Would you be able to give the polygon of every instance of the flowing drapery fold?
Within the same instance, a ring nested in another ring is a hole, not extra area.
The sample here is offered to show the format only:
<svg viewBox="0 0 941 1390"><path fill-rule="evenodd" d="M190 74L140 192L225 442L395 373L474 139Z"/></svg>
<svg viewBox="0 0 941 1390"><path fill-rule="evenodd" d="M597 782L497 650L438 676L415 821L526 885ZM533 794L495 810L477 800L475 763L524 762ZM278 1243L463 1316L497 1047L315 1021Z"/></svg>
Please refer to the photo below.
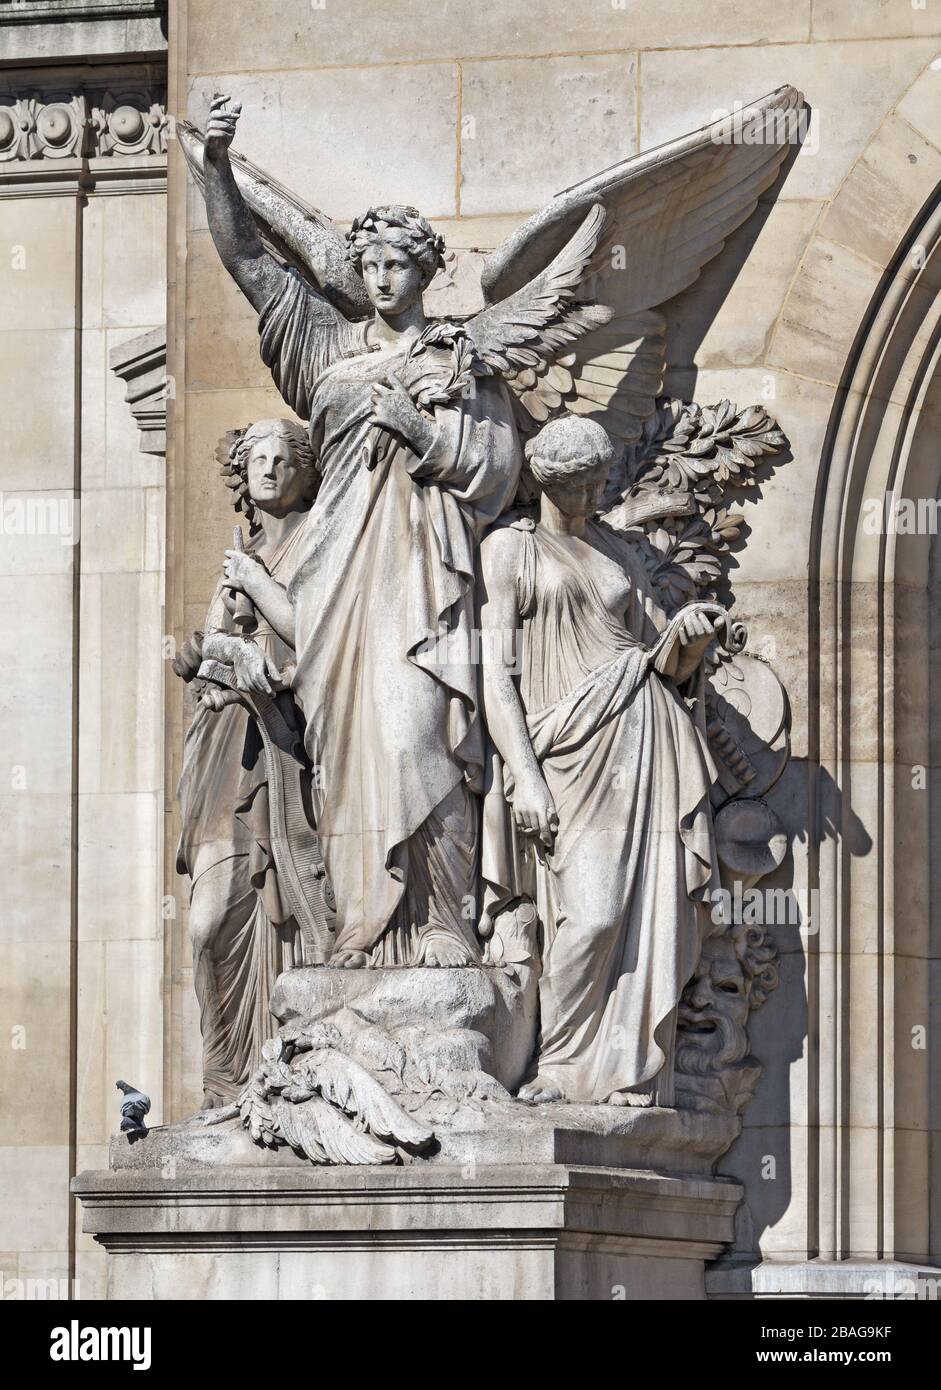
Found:
<svg viewBox="0 0 941 1390"><path fill-rule="evenodd" d="M620 592L602 594L569 546L543 528L519 527L519 607L523 628L519 687L531 741L558 813L559 825L552 853L543 855L514 832L511 813L513 785L498 755L491 750L483 823L482 870L491 912L523 893L534 893L543 929L538 1071L571 1101L604 1102L626 1092L648 1090L662 1105L672 1102L670 1079L675 1009L700 956L709 893L718 884L709 796L714 773L704 741L678 692L651 669L657 647L644 646L625 626L625 611L641 626L643 606L627 574ZM585 539L598 550L622 561L612 538L589 522Z"/></svg>
<svg viewBox="0 0 941 1390"><path fill-rule="evenodd" d="M434 442L423 456L387 432L379 435L371 417L372 386L407 367L410 348L365 352L359 325L335 337L328 362L319 336L322 312L318 299L296 281L282 289L262 312L259 325L263 355L282 391L289 382L295 402L309 406L311 440L323 476L319 496L305 528L300 562L290 589L296 612L297 664L294 687L305 714L307 751L315 770L314 801L324 858L337 900L337 950L383 953L382 939L398 913L396 961L402 958L402 932L413 934L413 960L420 960L422 936L445 916L443 895L459 903L474 895L477 837L474 829L470 857L462 838L469 826L467 800L481 784L484 750L479 704L473 596L477 539L512 499L518 480L520 453L506 389L496 380L480 380L475 390L434 408ZM421 828L452 844L437 860L436 890L430 903L413 867L414 838ZM447 379L452 358L446 347L431 347L426 358ZM474 932L465 926L459 934L470 943Z"/></svg>

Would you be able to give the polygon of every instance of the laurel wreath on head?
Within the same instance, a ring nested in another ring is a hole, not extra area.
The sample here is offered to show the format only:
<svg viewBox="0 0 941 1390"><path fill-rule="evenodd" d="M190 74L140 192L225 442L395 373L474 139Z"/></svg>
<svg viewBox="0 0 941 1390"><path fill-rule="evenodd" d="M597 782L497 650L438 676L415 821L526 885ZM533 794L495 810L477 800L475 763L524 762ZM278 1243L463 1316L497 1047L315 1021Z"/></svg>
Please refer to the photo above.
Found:
<svg viewBox="0 0 941 1390"><path fill-rule="evenodd" d="M248 522L250 538L262 529L249 493L246 469L238 461L238 449L250 425L239 429L228 430L222 437L215 450L215 456L220 468L220 473L226 486L233 492L233 505L236 512L243 514Z"/></svg>

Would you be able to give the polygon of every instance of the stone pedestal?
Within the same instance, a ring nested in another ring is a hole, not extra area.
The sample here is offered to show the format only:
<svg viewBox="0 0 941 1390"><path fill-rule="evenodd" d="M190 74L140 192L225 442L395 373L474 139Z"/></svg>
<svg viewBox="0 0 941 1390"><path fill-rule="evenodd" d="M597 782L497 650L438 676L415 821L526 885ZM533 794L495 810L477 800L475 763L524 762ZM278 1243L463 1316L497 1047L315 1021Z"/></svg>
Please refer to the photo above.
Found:
<svg viewBox="0 0 941 1390"><path fill-rule="evenodd" d="M893 1260L849 1259L841 1261L818 1260L798 1261L765 1261L749 1264L720 1261L706 1273L707 1298L716 1300L801 1299L886 1301L905 1300L937 1300L941 1294L941 1267Z"/></svg>
<svg viewBox="0 0 941 1390"><path fill-rule="evenodd" d="M514 1105L489 1107L475 1122L443 1132L434 1156L400 1166L314 1167L287 1148L273 1153L256 1147L236 1122L209 1128L200 1122L157 1128L133 1146L116 1137L109 1170L83 1173L72 1184L84 1207L84 1226L109 1254L108 1296L121 1299L686 1299L704 1299L704 1268L730 1242L742 1188L710 1172L738 1126L734 1119L655 1109L628 1111L605 1107Z"/></svg>
<svg viewBox="0 0 941 1390"><path fill-rule="evenodd" d="M82 1174L73 1185L85 1208L84 1225L109 1251L108 1297L120 1299L260 1299L399 1300L703 1299L703 1268L731 1237L733 1216L742 1191L731 1182L565 1164L496 1165L469 1176L447 1165L357 1169L267 1168L192 1170L165 1177L153 1169Z"/></svg>

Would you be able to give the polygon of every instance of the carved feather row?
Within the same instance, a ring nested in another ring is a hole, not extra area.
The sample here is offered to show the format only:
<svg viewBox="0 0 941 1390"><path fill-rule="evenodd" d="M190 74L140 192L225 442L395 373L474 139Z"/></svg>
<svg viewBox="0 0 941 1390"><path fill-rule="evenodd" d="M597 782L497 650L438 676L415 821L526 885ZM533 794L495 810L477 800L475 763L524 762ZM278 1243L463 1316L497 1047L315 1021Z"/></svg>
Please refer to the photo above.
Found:
<svg viewBox="0 0 941 1390"><path fill-rule="evenodd" d="M481 359L494 371L502 374L517 368L533 367L562 353L570 343L608 322L612 312L604 306L573 302L591 260L596 251L605 219L604 209L596 204L589 211L574 234L554 259L536 276L519 290L499 303L486 308L468 321L465 328Z"/></svg>
<svg viewBox="0 0 941 1390"><path fill-rule="evenodd" d="M487 258L482 271L482 286L488 302L511 295L558 253L590 207L599 202L608 212L607 243L618 244L618 233L627 239L627 260L617 307L623 313L657 306L677 292L670 283L677 252L711 227L713 233L704 242L699 267L721 248L723 237L747 218L761 193L773 182L793 140L794 119L803 99L793 87L786 86L698 131L614 165L557 195L546 207L525 221Z"/></svg>
<svg viewBox="0 0 941 1390"><path fill-rule="evenodd" d="M277 1118L284 1137L290 1146L302 1152L313 1162L319 1164L379 1164L395 1162L395 1149L355 1127L343 1113L315 1094L299 1104L281 1099L277 1106Z"/></svg>
<svg viewBox="0 0 941 1390"><path fill-rule="evenodd" d="M559 360L509 378L509 382L527 416L517 420L525 432L547 420L558 409L593 417L616 439L630 445L639 438L645 421L650 417L662 387L665 352L664 345L665 321L660 313L651 312L630 316L619 316L579 341L574 352Z"/></svg>
<svg viewBox="0 0 941 1390"><path fill-rule="evenodd" d="M305 1056L304 1063L310 1070L323 1099L347 1113L358 1116L372 1135L405 1148L423 1149L432 1141L433 1133L413 1119L362 1066L336 1049L323 1049Z"/></svg>

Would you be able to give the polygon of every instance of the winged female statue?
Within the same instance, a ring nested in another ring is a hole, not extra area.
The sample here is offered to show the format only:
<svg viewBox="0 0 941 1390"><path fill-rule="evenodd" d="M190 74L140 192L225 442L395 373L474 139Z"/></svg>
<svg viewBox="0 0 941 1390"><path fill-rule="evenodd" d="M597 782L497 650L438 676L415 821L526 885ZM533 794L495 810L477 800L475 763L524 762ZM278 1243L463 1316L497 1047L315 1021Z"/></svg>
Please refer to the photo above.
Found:
<svg viewBox="0 0 941 1390"><path fill-rule="evenodd" d="M692 283L778 175L801 97L789 86L661 149L621 162L562 193L513 232L482 264L482 308L459 322L427 318L422 297L442 264L444 244L415 208L371 207L344 236L331 221L230 150L241 108L221 94L213 99L205 134L178 122L181 145L205 196L210 232L227 269L259 314L260 352L287 404L307 423L323 483L306 524L289 596L295 611L297 666L295 689L306 719L306 750L317 773L314 806L326 865L337 899L337 938L331 965L465 965L479 959L476 912L479 800L485 757L474 634L478 542L516 498L523 466L521 439L559 412L592 417L619 443L634 442L654 409L665 363L664 303ZM612 467L612 497L625 491L619 458ZM524 822L538 827L546 808L525 808ZM630 501L616 514L621 525L630 523ZM227 576L238 589L238 565Z"/></svg>

